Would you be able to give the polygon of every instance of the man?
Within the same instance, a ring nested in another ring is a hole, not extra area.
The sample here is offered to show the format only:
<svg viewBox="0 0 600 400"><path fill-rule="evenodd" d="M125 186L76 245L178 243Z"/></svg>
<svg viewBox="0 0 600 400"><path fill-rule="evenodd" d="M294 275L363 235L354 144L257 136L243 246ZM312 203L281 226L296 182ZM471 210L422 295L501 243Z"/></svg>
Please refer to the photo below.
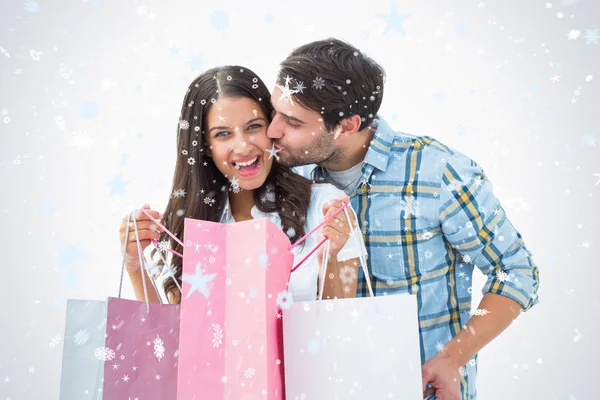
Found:
<svg viewBox="0 0 600 400"><path fill-rule="evenodd" d="M296 49L282 63L271 101L276 111L267 135L274 140L280 163L289 166L316 164L308 174L313 180L327 180L347 193L358 216L369 254L368 265L376 295L409 293L417 295L424 395L435 394L439 400L476 399L477 352L508 327L515 317L538 302L539 273L519 234L511 224L493 193L491 184L480 167L468 157L427 136L418 137L393 131L377 113L382 101L385 77L383 68L352 46L335 38L307 44ZM471 313L471 281L474 265L487 275L483 299L476 311ZM368 295L363 274L359 277L358 296Z"/></svg>

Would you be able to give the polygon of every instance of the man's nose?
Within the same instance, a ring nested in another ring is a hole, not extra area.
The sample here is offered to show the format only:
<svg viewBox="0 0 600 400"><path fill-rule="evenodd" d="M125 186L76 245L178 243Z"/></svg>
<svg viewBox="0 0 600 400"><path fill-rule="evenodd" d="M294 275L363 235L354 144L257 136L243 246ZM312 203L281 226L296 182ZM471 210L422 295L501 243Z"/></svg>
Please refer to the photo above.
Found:
<svg viewBox="0 0 600 400"><path fill-rule="evenodd" d="M283 130L281 129L281 125L278 120L278 116L275 116L271 122L267 130L267 136L272 139L281 139L283 136Z"/></svg>

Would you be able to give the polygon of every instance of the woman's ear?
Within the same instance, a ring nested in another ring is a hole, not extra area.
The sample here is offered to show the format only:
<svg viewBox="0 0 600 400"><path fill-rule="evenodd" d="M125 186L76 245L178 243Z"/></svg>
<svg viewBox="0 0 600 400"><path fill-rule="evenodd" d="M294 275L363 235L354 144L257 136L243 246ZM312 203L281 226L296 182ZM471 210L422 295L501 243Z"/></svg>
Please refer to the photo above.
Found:
<svg viewBox="0 0 600 400"><path fill-rule="evenodd" d="M207 157L212 157L211 153L211 149L206 147L203 147L202 152L203 155Z"/></svg>

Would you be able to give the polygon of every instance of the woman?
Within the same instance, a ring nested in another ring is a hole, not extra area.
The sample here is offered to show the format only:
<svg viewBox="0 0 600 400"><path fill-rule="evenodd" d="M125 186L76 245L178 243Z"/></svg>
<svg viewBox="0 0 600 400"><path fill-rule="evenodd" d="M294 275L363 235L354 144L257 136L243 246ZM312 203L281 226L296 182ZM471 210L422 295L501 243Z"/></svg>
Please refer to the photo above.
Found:
<svg viewBox="0 0 600 400"><path fill-rule="evenodd" d="M160 221L169 231L182 238L185 217L225 223L239 222L262 217L269 218L285 232L293 243L315 227L349 200L342 191L329 184L315 184L275 162L277 152L266 134L273 110L270 101L270 94L264 83L249 69L237 66L228 66L209 69L191 83L183 102L179 124L177 144L178 154L173 182L172 195L166 208L164 217L156 211L148 210L149 214ZM356 293L358 257L367 254L357 225L352 231L344 212L340 212L322 227L321 234L329 238L330 247L323 298L354 297ZM321 246L290 278L290 290L295 300L315 300L317 296L317 283L322 253L325 246ZM130 232L125 254L125 262L137 299L144 300L143 287L135 235L131 222L128 227L126 215L120 227L121 244L123 249L127 228ZM160 230L144 213L139 212L135 215L142 248L146 248L153 239L170 244L170 248L182 254L183 250L179 244ZM293 251L295 263L304 258L318 243L316 232ZM173 279L165 279L164 290L170 303L180 303L180 294ZM168 257L176 280L181 282L182 260L178 257ZM159 302L158 293L149 293L150 302ZM354 212L350 212L352 224L356 225ZM148 275L144 274L147 284L151 283Z"/></svg>

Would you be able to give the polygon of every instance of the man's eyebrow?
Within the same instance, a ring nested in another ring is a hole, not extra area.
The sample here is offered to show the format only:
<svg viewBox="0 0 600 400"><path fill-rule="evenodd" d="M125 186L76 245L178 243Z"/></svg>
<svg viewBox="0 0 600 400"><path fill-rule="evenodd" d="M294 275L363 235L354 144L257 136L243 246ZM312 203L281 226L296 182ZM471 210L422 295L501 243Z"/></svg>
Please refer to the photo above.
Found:
<svg viewBox="0 0 600 400"><path fill-rule="evenodd" d="M301 124L304 124L305 122L297 118L287 114L280 112L279 113L279 114L286 118L297 122Z"/></svg>

